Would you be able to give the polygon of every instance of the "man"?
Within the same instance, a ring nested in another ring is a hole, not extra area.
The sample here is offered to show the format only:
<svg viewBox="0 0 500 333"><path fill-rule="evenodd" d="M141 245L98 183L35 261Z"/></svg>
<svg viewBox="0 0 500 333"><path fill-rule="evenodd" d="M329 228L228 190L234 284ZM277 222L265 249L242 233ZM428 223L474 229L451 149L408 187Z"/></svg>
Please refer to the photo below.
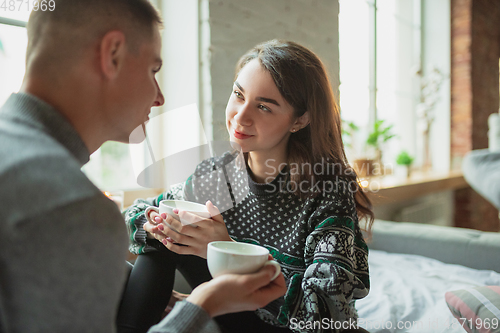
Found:
<svg viewBox="0 0 500 333"><path fill-rule="evenodd" d="M471 150L464 158L462 164L463 175L470 186L477 192L486 199L498 209L500 209L500 192L499 188L500 180L500 151L496 150L493 151L488 149Z"/></svg>
<svg viewBox="0 0 500 333"><path fill-rule="evenodd" d="M125 261L128 241L124 224L116 205L104 196L85 176L79 168L89 160L89 155L109 140L128 142L131 131L148 120L151 107L163 105L164 99L154 76L161 68L160 17L147 0L55 0L55 11L37 11L32 13L28 25L28 46L26 60L26 73L20 93L12 95L0 111L0 254L0 332L113 332L116 313L126 275ZM219 278L197 288L186 302L182 302L158 328L161 332L178 331L186 326L174 327L168 324L189 322L193 330L211 326L210 317L228 312L255 309L282 295L285 290L283 276L270 284L272 267L252 275ZM185 313L190 315L191 320L186 320Z"/></svg>

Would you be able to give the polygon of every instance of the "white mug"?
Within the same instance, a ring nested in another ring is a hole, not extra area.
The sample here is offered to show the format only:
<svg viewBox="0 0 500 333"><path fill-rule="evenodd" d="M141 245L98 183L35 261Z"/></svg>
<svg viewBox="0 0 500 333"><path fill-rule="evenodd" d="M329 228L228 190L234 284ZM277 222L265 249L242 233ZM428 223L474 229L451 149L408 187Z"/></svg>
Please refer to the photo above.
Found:
<svg viewBox="0 0 500 333"><path fill-rule="evenodd" d="M211 216L207 209L205 205L193 202L178 200L162 200L158 207L151 206L146 209L145 214L147 220L154 225L159 224L151 219L149 215L151 211L155 211L159 214L167 213L172 216L176 219L180 221L183 225L187 225L194 222L187 221L179 218L179 216L172 211L176 208L180 210L185 211L198 216L202 219L209 219Z"/></svg>
<svg viewBox="0 0 500 333"><path fill-rule="evenodd" d="M246 243L227 241L217 241L208 243L207 252L207 262L210 273L214 277L224 274L230 273L243 274L254 273L258 271L265 265L275 265L276 271L272 279L273 280L280 274L281 268L279 264L273 260L268 260L269 251L265 248L261 246Z"/></svg>

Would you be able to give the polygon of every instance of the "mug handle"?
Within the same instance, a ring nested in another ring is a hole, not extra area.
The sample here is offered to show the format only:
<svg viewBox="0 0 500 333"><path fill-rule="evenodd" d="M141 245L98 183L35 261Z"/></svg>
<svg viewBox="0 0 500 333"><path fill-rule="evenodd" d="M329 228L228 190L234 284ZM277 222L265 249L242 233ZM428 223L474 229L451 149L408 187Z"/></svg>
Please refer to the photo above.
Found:
<svg viewBox="0 0 500 333"><path fill-rule="evenodd" d="M153 206L149 206L145 211L144 214L148 222L149 222L154 225L156 225L158 224L154 221L150 219L149 213L152 211L154 211L158 213L159 215L159 211L158 207Z"/></svg>
<svg viewBox="0 0 500 333"><path fill-rule="evenodd" d="M268 260L264 265L264 266L271 265L275 267L276 271L271 280L272 281L279 275L281 271L281 267L280 267L279 263L274 260Z"/></svg>

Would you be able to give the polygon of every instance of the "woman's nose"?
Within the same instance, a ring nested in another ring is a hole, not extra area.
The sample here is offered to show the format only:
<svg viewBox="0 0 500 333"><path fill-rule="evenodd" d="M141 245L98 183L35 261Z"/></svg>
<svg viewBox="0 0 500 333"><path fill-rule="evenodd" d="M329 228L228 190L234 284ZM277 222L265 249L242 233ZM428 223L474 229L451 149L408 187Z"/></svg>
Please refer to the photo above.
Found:
<svg viewBox="0 0 500 333"><path fill-rule="evenodd" d="M250 111L251 113L251 111L248 105L245 103L246 104L240 106L240 108L238 108L237 112L234 117L238 124L242 126L248 126L252 123Z"/></svg>

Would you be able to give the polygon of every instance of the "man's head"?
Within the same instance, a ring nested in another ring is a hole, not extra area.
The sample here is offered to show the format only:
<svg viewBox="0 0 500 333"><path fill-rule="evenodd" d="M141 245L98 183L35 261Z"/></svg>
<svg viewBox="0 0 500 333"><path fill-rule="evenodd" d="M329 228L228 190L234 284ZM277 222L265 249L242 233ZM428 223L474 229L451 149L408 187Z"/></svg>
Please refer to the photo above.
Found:
<svg viewBox="0 0 500 333"><path fill-rule="evenodd" d="M146 0L55 0L55 6L53 11L32 11L27 27L29 40L26 59L28 66L35 60L47 66L54 64L68 63L77 58L88 48L110 31L117 30L124 33L128 43L128 47L131 52L137 52L142 43L152 41L155 32L162 23L160 16L152 5Z"/></svg>
<svg viewBox="0 0 500 333"><path fill-rule="evenodd" d="M159 33L161 18L153 6L146 0L55 0L55 9L51 11L33 11L28 22L28 46L26 58L27 67L24 87L25 91L37 95L66 115L80 134L92 152L107 139L126 142L132 130L147 120L151 107L163 105L163 97L156 81L155 74L161 67L161 41Z"/></svg>

